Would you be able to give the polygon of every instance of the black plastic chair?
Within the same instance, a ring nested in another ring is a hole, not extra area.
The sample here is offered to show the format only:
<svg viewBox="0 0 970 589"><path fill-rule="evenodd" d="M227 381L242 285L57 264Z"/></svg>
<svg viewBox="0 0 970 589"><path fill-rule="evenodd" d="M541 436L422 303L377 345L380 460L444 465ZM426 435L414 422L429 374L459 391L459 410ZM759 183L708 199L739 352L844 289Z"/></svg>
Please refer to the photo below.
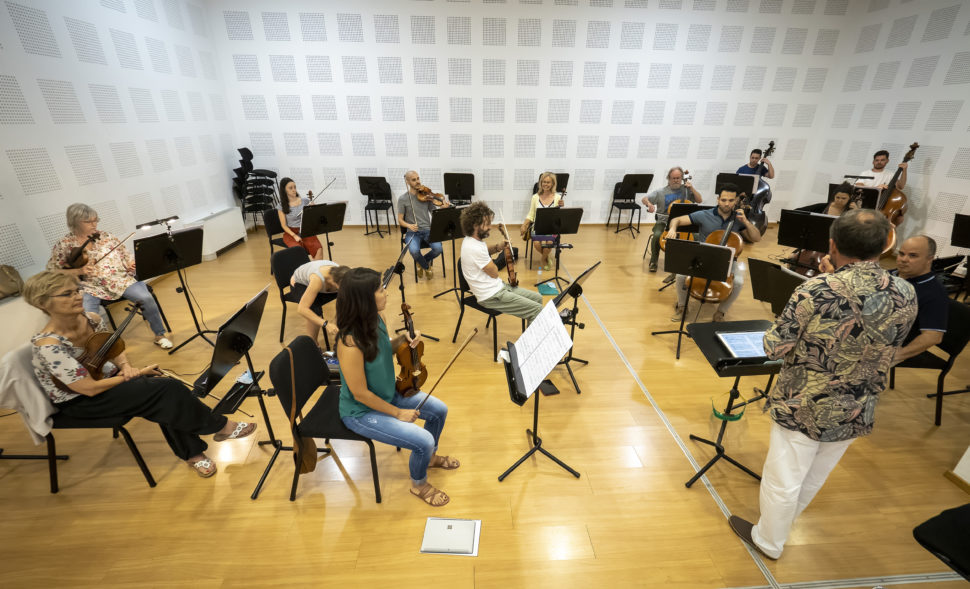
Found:
<svg viewBox="0 0 970 589"><path fill-rule="evenodd" d="M927 394L928 399L936 396L935 425L941 425L943 397L947 395L960 394L970 392L970 387L958 390L948 391L943 390L945 378L955 361L970 340L970 307L953 299L948 299L948 315L947 330L938 346L949 357L944 359L929 352L925 351L898 364L890 369L890 389L895 388L895 371L899 368L913 368L939 370L940 374L938 378L936 393Z"/></svg>
<svg viewBox="0 0 970 589"><path fill-rule="evenodd" d="M131 302L123 298L118 299L108 300L101 300L101 305L105 310L109 323L114 331L117 329L116 325L109 307L120 302ZM163 310L151 285L146 284L148 290L152 296L159 310L160 315L167 332L171 332L172 331ZM143 312L139 309L138 313L143 316Z"/></svg>
<svg viewBox="0 0 970 589"><path fill-rule="evenodd" d="M968 581L970 581L970 543L966 532L970 529L970 503L962 506L946 510L914 528L913 535L919 544Z"/></svg>
<svg viewBox="0 0 970 589"><path fill-rule="evenodd" d="M301 284L291 285L290 281L296 269L310 261L309 254L301 247L295 246L274 253L271 258L271 270L279 290L280 298L282 305L282 315L279 342L283 342L284 337L287 303L294 303L298 305L307 287ZM319 293L310 309L322 317L322 307L326 304L336 300L337 295L333 293ZM322 329L325 341L326 349L330 350L330 343L326 329Z"/></svg>
<svg viewBox="0 0 970 589"><path fill-rule="evenodd" d="M364 208L365 218L365 235L376 233L383 238L383 234L380 226L379 213L383 211L387 225L387 233L391 234L391 221L393 217L396 224L396 214L394 210L393 199L391 192L390 185L385 181L381 192L373 194L367 194L367 203ZM374 230L370 229L371 224L370 220L372 214L373 220Z"/></svg>
<svg viewBox="0 0 970 589"><path fill-rule="evenodd" d="M347 428L339 417L339 385L329 385L306 415L299 418L307 401L319 387L329 381L329 371L321 358L319 349L310 337L303 335L294 339L288 346L293 353L293 373L296 379L295 387L291 380L290 356L286 349L277 354L270 363L269 374L276 395L286 416L290 415L291 400L295 393L295 406L297 417L291 434L306 438L323 438L327 440L336 439L358 441L368 444L372 470L376 502L381 503L381 496L375 446L372 439L360 435ZM299 465L302 460L299 445L295 445L294 474L289 499L294 502L300 474ZM333 454L332 447L323 451Z"/></svg>
<svg viewBox="0 0 970 589"><path fill-rule="evenodd" d="M616 209L618 214L617 221L617 226L615 233L621 232L620 223L623 209L630 211L630 218L628 226L622 229L629 229L633 232L632 222L633 212L636 211L637 215L637 220L636 231L640 233L640 223L642 210L640 204L636 202L636 198L626 198L620 196L621 182L617 182L614 188L612 200L607 220L607 226L609 225L611 216L614 209Z"/></svg>
<svg viewBox="0 0 970 589"><path fill-rule="evenodd" d="M271 256L274 254L274 247L286 248L287 247L282 237L284 231L281 223L279 219L279 215L277 209L268 209L263 212L264 227L268 239Z"/></svg>
<svg viewBox="0 0 970 589"><path fill-rule="evenodd" d="M457 262L457 271L460 293L459 300L460 308L460 312L453 337L453 343L456 342L460 327L466 307L469 307L485 314L488 316L485 327L487 330L492 323L493 333L493 360L498 361L497 326L497 318L503 312L490 309L483 306L478 302L475 296L471 293L470 288L463 274L460 257ZM521 319L523 332L526 326L526 320Z"/></svg>
<svg viewBox="0 0 970 589"><path fill-rule="evenodd" d="M56 412L52 417L53 421L52 429L82 429L103 428L112 429L114 438L117 438L120 432L150 487L154 488L156 483L143 458L129 433L124 426L130 419L121 417L98 419L81 419L65 416ZM59 489L57 469L57 456L55 439L52 432L46 435L51 493L57 493Z"/></svg>

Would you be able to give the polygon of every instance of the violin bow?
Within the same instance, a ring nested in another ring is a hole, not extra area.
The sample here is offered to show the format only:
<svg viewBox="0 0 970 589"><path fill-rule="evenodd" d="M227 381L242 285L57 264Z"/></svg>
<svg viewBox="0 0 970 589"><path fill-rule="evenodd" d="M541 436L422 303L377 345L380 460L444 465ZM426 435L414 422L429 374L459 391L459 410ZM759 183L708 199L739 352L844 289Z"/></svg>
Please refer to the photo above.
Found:
<svg viewBox="0 0 970 589"><path fill-rule="evenodd" d="M93 266L97 264L109 255L131 237L135 234L135 231L131 232L131 233L110 249L93 263Z"/></svg>
<svg viewBox="0 0 970 589"><path fill-rule="evenodd" d="M426 396L414 410L419 410L431 396L437 386L453 364L461 353L462 353L474 336L478 334L478 329L474 328L472 333L468 336L458 349L442 371L428 392Z"/></svg>
<svg viewBox="0 0 970 589"><path fill-rule="evenodd" d="M321 191L320 191L310 199L309 204L313 204L314 200L326 191L336 180L336 176L331 179Z"/></svg>

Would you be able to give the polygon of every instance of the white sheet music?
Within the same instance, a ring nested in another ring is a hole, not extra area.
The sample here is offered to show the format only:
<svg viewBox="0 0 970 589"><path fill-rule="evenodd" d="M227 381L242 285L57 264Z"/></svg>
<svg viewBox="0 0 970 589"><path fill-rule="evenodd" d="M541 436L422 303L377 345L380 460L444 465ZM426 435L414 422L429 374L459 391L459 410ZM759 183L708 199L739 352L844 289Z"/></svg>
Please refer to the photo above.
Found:
<svg viewBox="0 0 970 589"><path fill-rule="evenodd" d="M514 344L525 390L530 397L541 383L572 346L572 342L553 302L549 301L528 328Z"/></svg>

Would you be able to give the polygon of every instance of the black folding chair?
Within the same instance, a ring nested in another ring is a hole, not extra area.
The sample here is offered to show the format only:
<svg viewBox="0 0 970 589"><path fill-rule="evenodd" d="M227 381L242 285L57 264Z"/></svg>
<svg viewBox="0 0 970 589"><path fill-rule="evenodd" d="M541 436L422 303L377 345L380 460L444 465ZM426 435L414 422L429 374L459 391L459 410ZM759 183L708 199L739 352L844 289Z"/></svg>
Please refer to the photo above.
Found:
<svg viewBox="0 0 970 589"><path fill-rule="evenodd" d="M279 340L282 344L284 337L287 302L299 304L307 286L301 284L291 285L290 281L296 269L310 261L307 251L298 245L272 254L271 262L271 270L278 286L282 308L281 326ZM319 293L310 309L322 317L322 307L326 304L335 300L337 296L335 293ZM322 329L325 341L326 350L330 348L329 338L326 329Z"/></svg>

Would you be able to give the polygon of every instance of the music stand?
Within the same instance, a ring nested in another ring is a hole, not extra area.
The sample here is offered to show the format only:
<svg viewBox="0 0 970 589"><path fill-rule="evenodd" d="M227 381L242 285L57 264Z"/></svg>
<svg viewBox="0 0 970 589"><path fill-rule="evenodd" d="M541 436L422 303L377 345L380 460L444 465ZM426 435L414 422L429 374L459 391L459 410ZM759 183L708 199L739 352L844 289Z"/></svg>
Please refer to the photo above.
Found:
<svg viewBox="0 0 970 589"><path fill-rule="evenodd" d="M817 213L802 211L783 209L780 215L778 231L778 244L783 246L825 252L829 251L830 228L836 217Z"/></svg>
<svg viewBox="0 0 970 589"><path fill-rule="evenodd" d="M214 342L205 335L217 333L208 329L203 330L196 315L182 271L187 268L202 263L203 228L199 227L173 231L170 225L166 225L167 232L136 240L132 243L136 265L136 279L141 281L175 271L181 285L178 289L185 297L196 332L190 337L168 352L171 355L196 338L200 337L214 347Z"/></svg>
<svg viewBox="0 0 970 589"><path fill-rule="evenodd" d="M329 240L329 233L342 230L347 205L346 201L336 203L311 205L304 208L303 216L299 235L304 238L325 233L328 251L328 260L332 260L331 246L335 244Z"/></svg>
<svg viewBox="0 0 970 589"><path fill-rule="evenodd" d="M583 214L583 208L569 208L551 207L538 209L533 227L536 235L555 235L553 244L555 249L555 275L551 278L538 282L536 286L548 282L569 284L568 280L559 276L561 249L569 249L574 247L570 244L562 244L561 239L562 234L577 234Z"/></svg>
<svg viewBox="0 0 970 589"><path fill-rule="evenodd" d="M717 281L725 281L728 276L733 257L733 250L727 246L675 239L668 239L666 243L666 254L664 260L664 270L671 273L685 275L694 279ZM675 330L654 331L651 335L678 334L676 353L676 359L679 359L683 334L690 336L684 329L690 299L689 292L683 307L679 327Z"/></svg>
<svg viewBox="0 0 970 589"><path fill-rule="evenodd" d="M748 263L751 279L753 298L763 302L767 302L771 305L772 313L777 316L781 314L795 289L805 282L806 277L790 271L777 264L754 258L749 258Z"/></svg>
<svg viewBox="0 0 970 589"><path fill-rule="evenodd" d="M956 213L954 219L951 234L951 246L962 248L970 248L970 215Z"/></svg>
<svg viewBox="0 0 970 589"><path fill-rule="evenodd" d="M453 206L463 206L471 204L471 198L475 194L474 179L474 175L470 173L444 173L443 178L444 191Z"/></svg>
<svg viewBox="0 0 970 589"><path fill-rule="evenodd" d="M558 310L565 303L567 297L572 298L572 307L567 318L563 318L563 323L571 326L569 336L573 343L566 355L557 365L564 365L576 390L577 394L582 394L570 365L572 361L580 362L584 365L588 365L589 361L573 356L573 352L575 348L575 328L584 329L586 325L577 321L578 311L578 299L583 293L582 285L602 262L598 261L585 270L571 283L567 286L553 299L553 303Z"/></svg>
<svg viewBox="0 0 970 589"><path fill-rule="evenodd" d="M389 203L389 207L393 212L393 196L390 192L389 185L384 177L359 176L358 181L360 193L367 196L371 200L381 200ZM365 230L365 236L376 232L383 239L376 208L374 218L376 231ZM388 226L387 233L390 234L391 230L390 220L386 221ZM367 214L368 210L365 205L365 226L367 223Z"/></svg>
<svg viewBox="0 0 970 589"><path fill-rule="evenodd" d="M732 184L737 187L739 196L743 193L752 197L757 189L757 182L760 176L748 174L726 173L718 173L715 180L715 194L719 195L724 185L728 184Z"/></svg>
<svg viewBox="0 0 970 589"><path fill-rule="evenodd" d="M402 304L406 304L406 298L403 277L405 266L402 261L404 256L408 251L408 247L411 240L415 238L413 234L405 243L395 263L384 271L382 275L382 287L386 289L395 274L399 276L399 289L401 294ZM422 332L421 337L438 342L440 339L431 335ZM395 330L395 334L404 331L404 327Z"/></svg>
<svg viewBox="0 0 970 589"><path fill-rule="evenodd" d="M462 236L460 226L460 219L461 209L453 206L445 208L439 208L432 211L428 242L441 242L447 239L451 241L453 274L453 287L434 295L434 299L450 292L455 292L457 298L460 292L457 280L456 249L455 239Z"/></svg>
<svg viewBox="0 0 970 589"><path fill-rule="evenodd" d="M636 194L643 194L648 192L654 176L653 174L625 174L621 182L618 198L635 201ZM640 232L639 227L632 226L632 208L627 227L617 228L613 233L618 233L625 230L630 230L632 236L636 237L636 233ZM639 224L639 212L638 214L638 226Z"/></svg>
<svg viewBox="0 0 970 589"><path fill-rule="evenodd" d="M852 186L852 191L850 194L850 200L857 198L861 198L860 208L871 209L875 209L878 201L880 190L874 187ZM834 196L839 190L841 183L830 183L828 189L828 197L827 202L830 203L834 200Z"/></svg>
<svg viewBox="0 0 970 589"><path fill-rule="evenodd" d="M743 414L735 414L731 412L766 397L772 384L774 376L781 370L782 360L771 361L766 356L742 358L733 358L717 337L717 333L764 331L771 327L772 323L766 320L750 320L746 321L700 323L693 323L687 327L690 336L695 342L719 377L734 377L734 382L729 394L729 399L723 412L713 412L722 422L715 442L690 433L690 439L715 447L715 455L684 484L688 488L701 477L719 460L723 458L750 476L760 481L761 477L727 454L724 449L723 438L728 422L740 419ZM770 375L765 391L755 388L756 396L740 403L734 403L740 396L738 386L741 376Z"/></svg>

